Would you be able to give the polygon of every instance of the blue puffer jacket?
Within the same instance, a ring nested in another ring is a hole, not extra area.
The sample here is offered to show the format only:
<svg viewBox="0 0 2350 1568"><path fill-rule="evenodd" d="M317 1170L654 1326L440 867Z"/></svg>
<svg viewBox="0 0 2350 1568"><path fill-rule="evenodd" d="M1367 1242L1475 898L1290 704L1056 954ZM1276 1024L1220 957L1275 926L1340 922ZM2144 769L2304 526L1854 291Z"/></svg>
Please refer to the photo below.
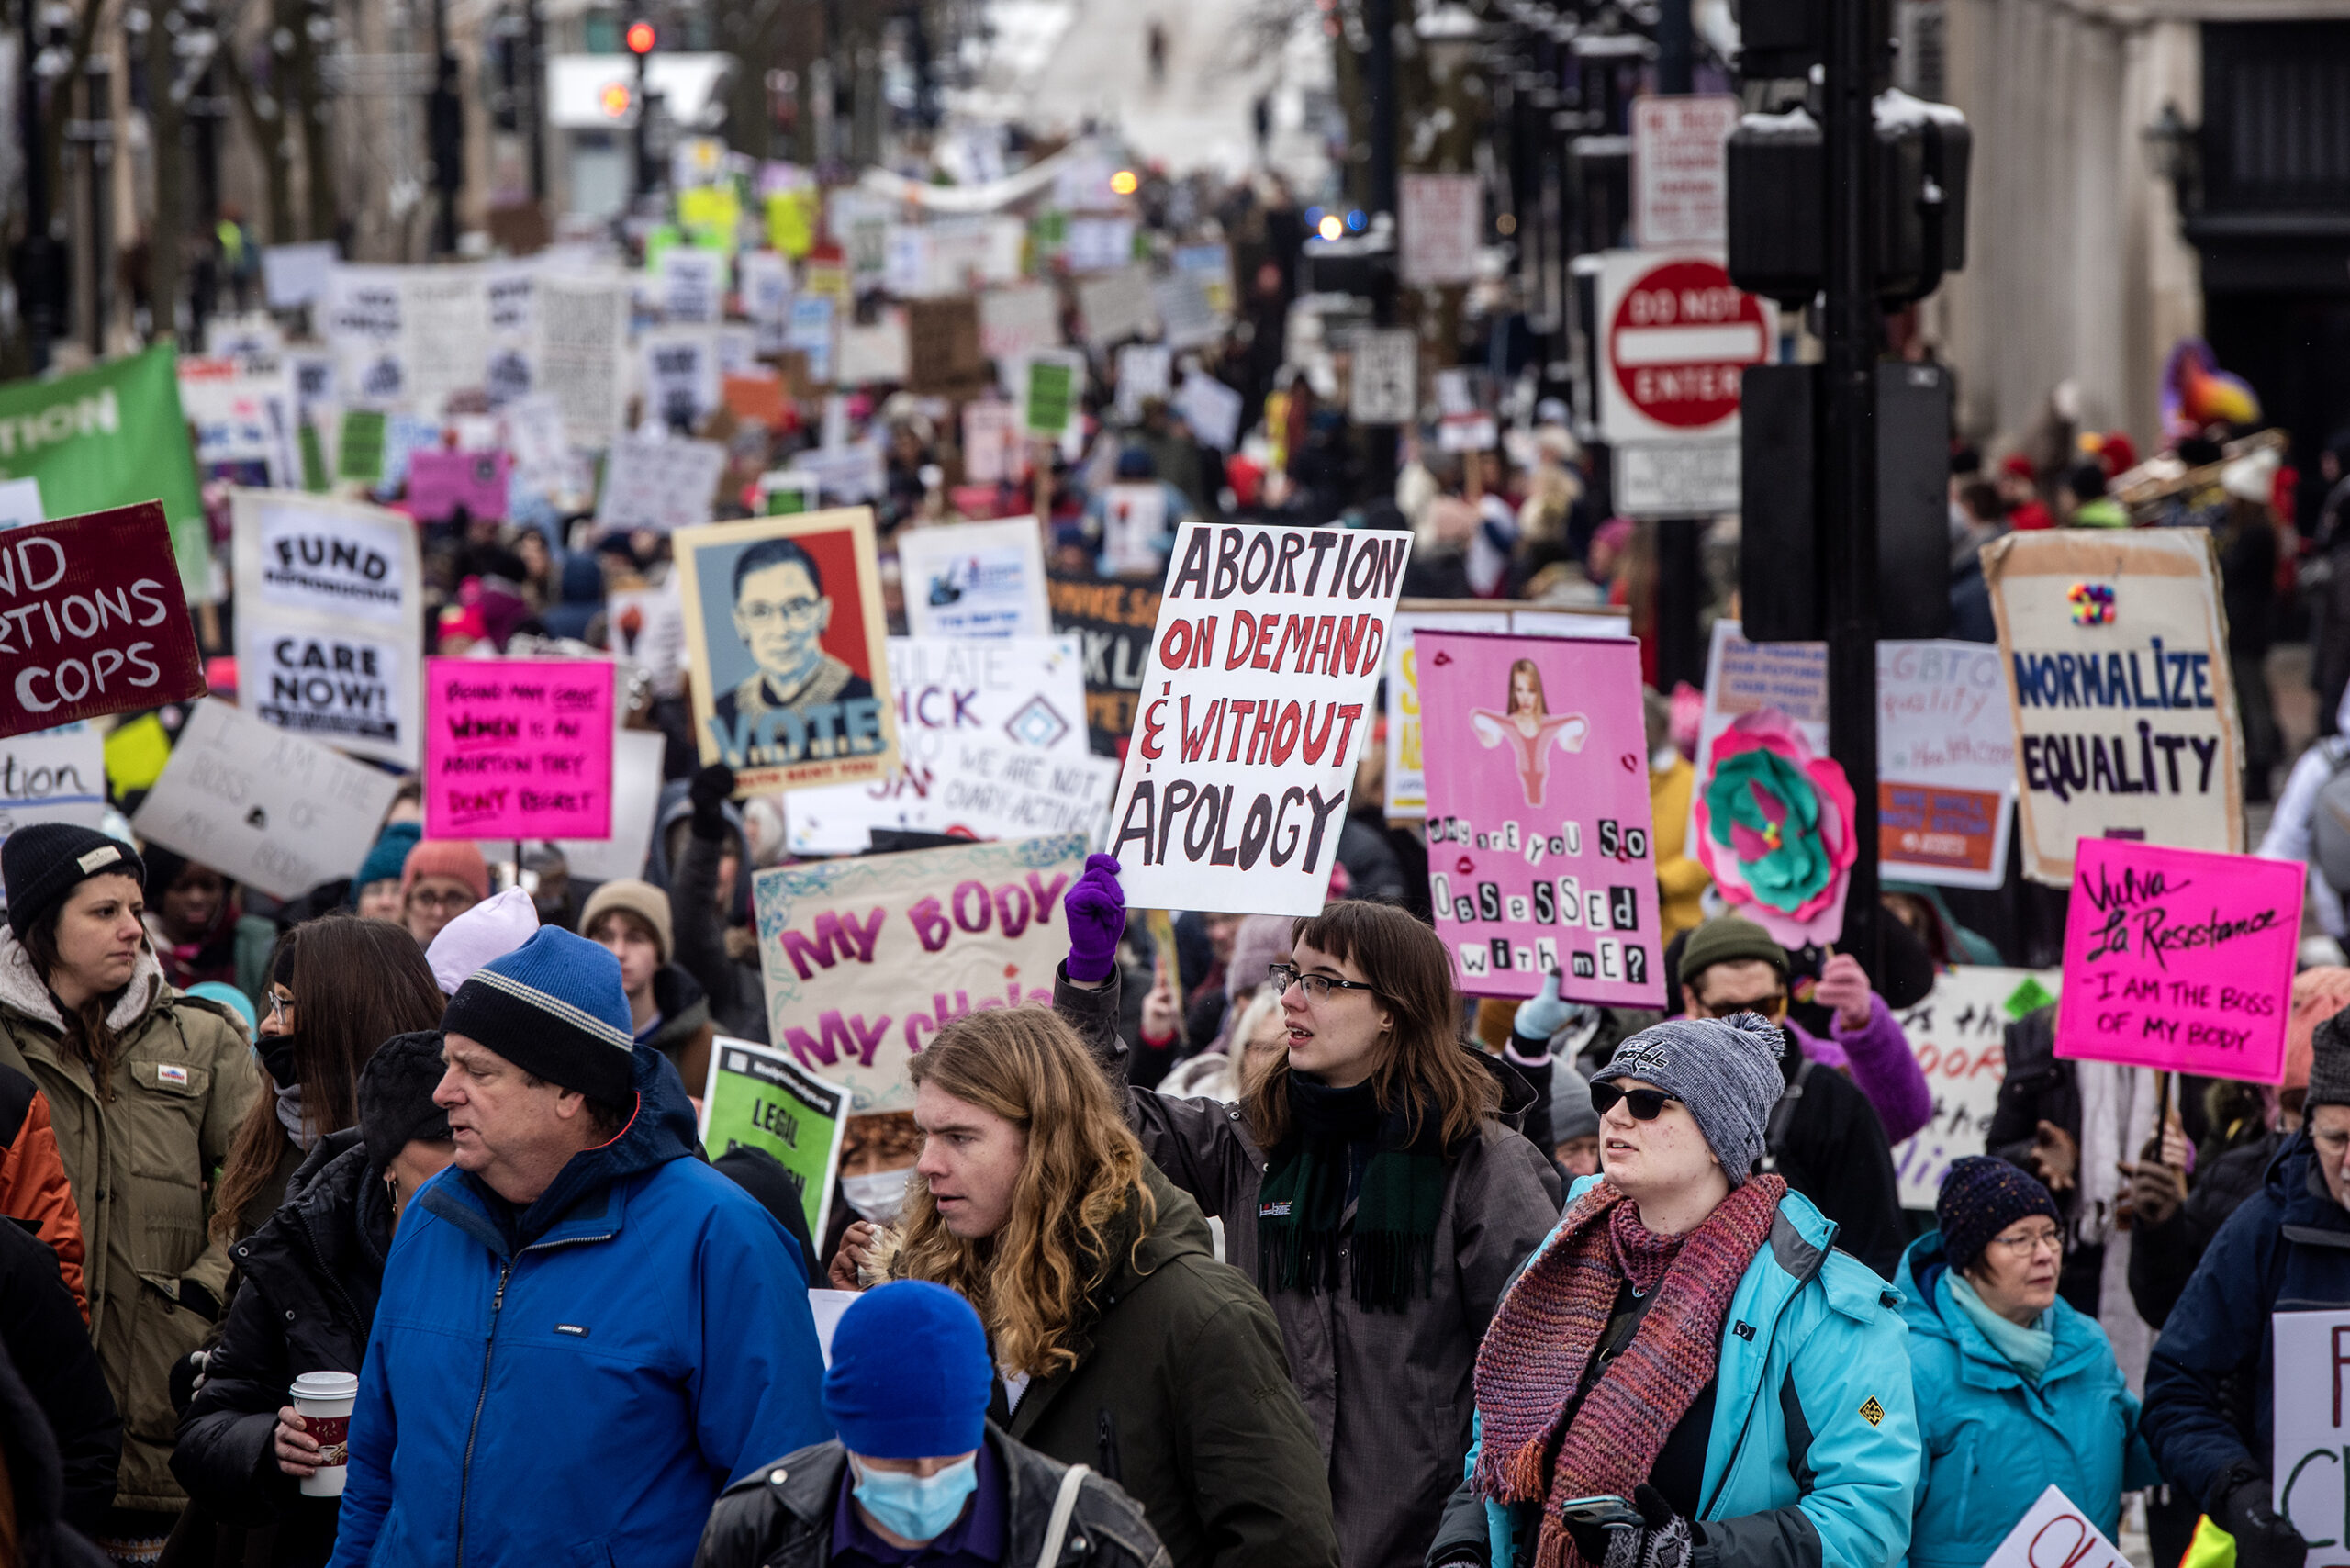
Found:
<svg viewBox="0 0 2350 1568"><path fill-rule="evenodd" d="M2269 1167L2265 1184L2222 1224L2171 1313L2149 1359L2142 1428L2164 1477L2210 1512L2243 1481L2268 1476L2273 1442L2273 1312L2350 1308L2350 1216L2329 1194L2306 1131L2284 1146Z"/></svg>
<svg viewBox="0 0 2350 1568"><path fill-rule="evenodd" d="M1925 1457L1910 1535L1908 1560L1913 1568L1980 1568L2049 1484L2053 1484L2111 1540L2118 1532L2121 1493L2154 1484L2158 1478L2137 1428L2138 1400L2130 1394L2103 1329L2059 1298L2052 1309L2054 1352L2036 1386L2016 1371L1953 1298L1947 1260L1939 1232L1930 1232L1908 1248L1895 1279L1908 1327L1911 1373Z"/></svg>
<svg viewBox="0 0 2350 1568"><path fill-rule="evenodd" d="M1781 1202L1768 1244L1754 1256L1732 1297L1718 1353L1717 1399L1702 1478L1699 1517L1707 1540L1695 1551L1693 1568L1885 1568L1901 1561L1908 1540L1920 1452L1899 1298L1874 1271L1832 1247L1836 1228L1805 1198L1790 1191ZM1483 1503L1487 1562L1500 1568L1516 1562L1520 1544L1532 1545L1532 1506ZM1463 1545L1459 1493L1427 1561L1444 1562ZM1595 1176L1576 1182L1567 1206L1596 1180ZM1465 1473L1473 1473L1478 1450L1472 1442Z"/></svg>
<svg viewBox="0 0 2350 1568"><path fill-rule="evenodd" d="M819 1402L822 1368L798 1249L753 1198L699 1158L691 1105L667 1060L642 1045L635 1049L636 1114L615 1139L573 1158L546 1193L519 1214L454 1167L422 1187L399 1223L364 1359L334 1565L529 1564L548 1568L687 1568L718 1493L772 1458L832 1436Z"/></svg>

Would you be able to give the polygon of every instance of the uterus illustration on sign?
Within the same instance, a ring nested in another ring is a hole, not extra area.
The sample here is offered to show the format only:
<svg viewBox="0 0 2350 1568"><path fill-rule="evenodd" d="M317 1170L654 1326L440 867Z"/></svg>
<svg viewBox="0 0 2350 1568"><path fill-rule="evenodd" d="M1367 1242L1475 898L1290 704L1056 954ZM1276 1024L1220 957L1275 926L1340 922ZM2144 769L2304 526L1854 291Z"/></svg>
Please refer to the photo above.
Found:
<svg viewBox="0 0 2350 1568"><path fill-rule="evenodd" d="M1516 753L1521 784L1528 807L1543 805L1552 749L1579 754L1591 731L1590 720L1581 713L1549 714L1540 673L1532 659L1518 659L1510 666L1506 711L1472 709L1470 716L1473 731L1488 750L1507 743Z"/></svg>

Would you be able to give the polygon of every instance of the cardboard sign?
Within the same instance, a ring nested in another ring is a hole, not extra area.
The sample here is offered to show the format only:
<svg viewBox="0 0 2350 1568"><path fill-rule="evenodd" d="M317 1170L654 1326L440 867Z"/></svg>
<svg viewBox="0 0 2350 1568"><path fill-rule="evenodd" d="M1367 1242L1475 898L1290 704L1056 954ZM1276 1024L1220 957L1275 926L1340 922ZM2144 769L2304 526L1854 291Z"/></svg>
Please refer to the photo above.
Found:
<svg viewBox="0 0 2350 1568"><path fill-rule="evenodd" d="M950 812L946 798L968 747L990 778L1002 777L1011 758L1025 754L1056 759L1091 759L1083 721L1082 663L1076 637L970 640L891 637L887 649L898 720L901 765L878 784L817 788L794 793L787 817L789 847L796 854L854 854L868 848L872 827L946 833L958 828L982 837L1020 836L997 825L1010 812Z"/></svg>
<svg viewBox="0 0 2350 1568"><path fill-rule="evenodd" d="M1157 587L1054 577L1047 582L1054 632L1080 640L1086 697L1086 721L1091 750L1099 756L1123 757L1132 733L1149 649L1158 616L1161 593Z"/></svg>
<svg viewBox="0 0 2350 1568"><path fill-rule="evenodd" d="M1608 1005L1659 1006L1665 1002L1637 642L1494 636L1424 630L1416 637L1426 736L1430 890L1436 930L1454 957L1456 978L1465 994L1528 997L1557 971L1562 997Z"/></svg>
<svg viewBox="0 0 2350 1568"><path fill-rule="evenodd" d="M102 715L149 708L201 695L205 684L162 504L150 501L0 532L0 739Z"/></svg>
<svg viewBox="0 0 2350 1568"><path fill-rule="evenodd" d="M503 519L507 514L511 456L504 451L467 452L441 449L415 451L408 458L407 508L421 521L451 521L462 508L468 519Z"/></svg>
<svg viewBox="0 0 2350 1568"><path fill-rule="evenodd" d="M2015 785L2015 736L1997 650L1980 644L1954 641L1887 642L1877 644L1880 864L1885 875L1942 886L1997 889L2005 879Z"/></svg>
<svg viewBox="0 0 2350 1568"><path fill-rule="evenodd" d="M194 705L163 771L141 803L132 824L139 834L278 899L291 899L352 870L352 846L372 842L399 785L396 776L346 758L299 736L282 733L225 703L208 699Z"/></svg>
<svg viewBox="0 0 2350 1568"><path fill-rule="evenodd" d="M799 1195L811 1237L822 1238L826 1229L850 1103L849 1092L806 1070L786 1053L730 1037L713 1038L708 1077L704 1085L700 1134L705 1149L713 1160L744 1147L759 1149L778 1159ZM811 1260L808 1272L816 1274L817 1263Z"/></svg>
<svg viewBox="0 0 2350 1568"><path fill-rule="evenodd" d="M2065 1002L2060 1008L2055 1047L2058 1057L2113 1062L2273 1084L2281 1078L2306 870L2298 863L2160 847L2123 840L2083 839L2077 850L2065 941Z"/></svg>
<svg viewBox="0 0 2350 1568"><path fill-rule="evenodd" d="M2129 1568L2129 1559L2098 1529L2088 1516L2051 1484L2012 1529L1985 1564L1985 1568Z"/></svg>
<svg viewBox="0 0 2350 1568"><path fill-rule="evenodd" d="M907 318L909 346L907 386L917 394L967 398L991 382L993 370L980 345L979 306L974 297L961 297L916 300L908 307Z"/></svg>
<svg viewBox="0 0 2350 1568"><path fill-rule="evenodd" d="M1120 859L1128 906L1294 915L1322 908L1356 759L1377 721L1372 698L1411 542L1404 533L1190 522L1179 532L1143 687L1143 700L1118 791L1111 853Z"/></svg>
<svg viewBox="0 0 2350 1568"><path fill-rule="evenodd" d="M2019 743L2020 812L2024 869L2034 879L2063 885L2073 879L2075 842L2114 835L2207 851L2242 852L2241 742L2212 536L2204 529L2064 530L2009 534L1984 548L1983 558Z"/></svg>
<svg viewBox="0 0 2350 1568"><path fill-rule="evenodd" d="M914 635L989 638L1046 635L1051 629L1046 601L1041 529L1033 516L901 530L896 540L909 629Z"/></svg>
<svg viewBox="0 0 2350 1568"><path fill-rule="evenodd" d="M725 761L737 774L740 794L881 779L897 759L897 734L882 645L885 629L871 511L859 507L682 530L672 539L686 622L696 733L703 763Z"/></svg>
<svg viewBox="0 0 2350 1568"><path fill-rule="evenodd" d="M427 734L423 777L426 837L488 839L609 838L612 808L613 665L602 660L487 660L439 657L426 660Z"/></svg>
<svg viewBox="0 0 2350 1568"><path fill-rule="evenodd" d="M1937 975L1930 993L1897 1018L1932 1096L1932 1114L1923 1128L1892 1148L1901 1207L1932 1209L1951 1163L1961 1157L1986 1154L1987 1137L2005 1069L2004 1027L2056 997L2061 984L2060 973L1986 966L1959 966Z"/></svg>
<svg viewBox="0 0 2350 1568"><path fill-rule="evenodd" d="M595 518L599 527L609 529L647 528L666 532L710 521L715 495L726 464L726 448L715 442L666 440L625 434L611 441Z"/></svg>
<svg viewBox="0 0 2350 1568"><path fill-rule="evenodd" d="M942 1025L976 1009L1050 1002L1054 973L1069 946L1059 901L1082 867L1086 841L1069 834L765 869L753 881L771 1037L804 1068L850 1090L857 1114L910 1110L914 1103L906 1066Z"/></svg>
<svg viewBox="0 0 2350 1568"><path fill-rule="evenodd" d="M2342 1530L2347 1490L2341 1455L2350 1444L2350 1405L2345 1405L2345 1374L2350 1374L2350 1311L2296 1311L2272 1314L2274 1373L2272 1506L2311 1542L2306 1568L2338 1568L2350 1562L2350 1547Z"/></svg>
<svg viewBox="0 0 2350 1568"><path fill-rule="evenodd" d="M18 828L47 822L63 822L95 829L99 826L106 808L107 785L101 734L91 724L78 722L50 730L32 732L0 740L0 842Z"/></svg>

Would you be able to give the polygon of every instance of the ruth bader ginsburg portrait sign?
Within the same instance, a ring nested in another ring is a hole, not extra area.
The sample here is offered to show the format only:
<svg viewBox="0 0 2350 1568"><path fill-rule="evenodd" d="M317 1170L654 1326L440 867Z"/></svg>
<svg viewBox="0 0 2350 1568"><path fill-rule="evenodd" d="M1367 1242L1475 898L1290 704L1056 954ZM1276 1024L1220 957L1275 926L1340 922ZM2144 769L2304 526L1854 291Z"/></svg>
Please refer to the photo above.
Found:
<svg viewBox="0 0 2350 1568"><path fill-rule="evenodd" d="M743 793L881 779L897 760L897 737L884 649L885 620L879 590L874 525L869 509L856 508L686 528L672 535L693 676L692 704L701 760L731 766Z"/></svg>

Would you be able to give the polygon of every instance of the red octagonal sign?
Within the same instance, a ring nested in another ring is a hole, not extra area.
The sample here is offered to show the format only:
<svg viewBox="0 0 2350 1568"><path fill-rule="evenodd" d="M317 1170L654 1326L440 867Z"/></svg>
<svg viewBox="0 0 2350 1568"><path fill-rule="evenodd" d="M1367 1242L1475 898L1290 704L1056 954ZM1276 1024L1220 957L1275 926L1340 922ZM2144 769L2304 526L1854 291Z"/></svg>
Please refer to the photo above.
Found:
<svg viewBox="0 0 2350 1568"><path fill-rule="evenodd" d="M1636 279L1620 298L1607 327L1607 355L1619 391L1640 414L1660 425L1694 430L1718 423L1738 412L1741 369L1768 358L1771 330L1762 300L1737 288L1721 264L1707 260L1679 259L1664 263Z"/></svg>

